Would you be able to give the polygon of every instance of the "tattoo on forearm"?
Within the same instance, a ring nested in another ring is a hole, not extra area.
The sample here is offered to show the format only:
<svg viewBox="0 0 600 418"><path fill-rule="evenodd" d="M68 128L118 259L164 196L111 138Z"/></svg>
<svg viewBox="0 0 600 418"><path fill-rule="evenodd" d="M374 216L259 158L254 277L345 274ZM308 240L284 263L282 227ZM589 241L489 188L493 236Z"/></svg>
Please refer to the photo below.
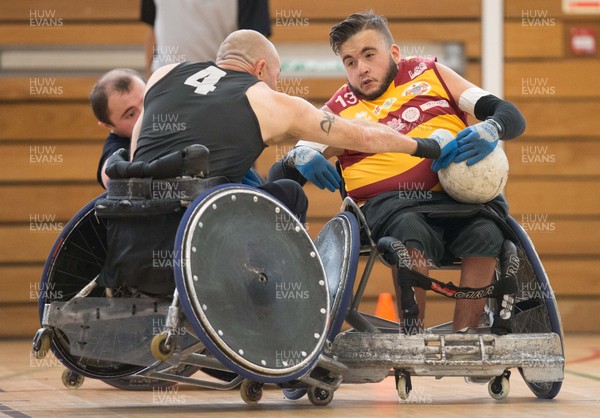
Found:
<svg viewBox="0 0 600 418"><path fill-rule="evenodd" d="M324 116L323 120L320 122L320 126L323 131L328 135L330 131L334 122L335 122L335 116L327 111L323 110Z"/></svg>

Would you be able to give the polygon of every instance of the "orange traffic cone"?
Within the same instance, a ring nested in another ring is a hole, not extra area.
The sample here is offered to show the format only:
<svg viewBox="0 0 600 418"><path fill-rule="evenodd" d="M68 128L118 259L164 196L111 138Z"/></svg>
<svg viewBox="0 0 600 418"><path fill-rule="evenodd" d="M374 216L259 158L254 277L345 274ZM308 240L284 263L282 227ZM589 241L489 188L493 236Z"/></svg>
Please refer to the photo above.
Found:
<svg viewBox="0 0 600 418"><path fill-rule="evenodd" d="M384 292L379 295L377 304L375 312L375 316L395 322L398 322L398 317L394 303L392 297L391 293Z"/></svg>

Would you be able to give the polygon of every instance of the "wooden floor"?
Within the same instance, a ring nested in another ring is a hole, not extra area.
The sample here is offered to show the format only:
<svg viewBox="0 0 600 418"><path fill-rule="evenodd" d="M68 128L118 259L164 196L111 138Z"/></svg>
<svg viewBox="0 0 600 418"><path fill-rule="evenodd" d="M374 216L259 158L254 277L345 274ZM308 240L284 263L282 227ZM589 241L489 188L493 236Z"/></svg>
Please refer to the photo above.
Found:
<svg viewBox="0 0 600 418"><path fill-rule="evenodd" d="M52 356L38 361L29 354L30 344L28 340L0 342L0 416L21 417L119 417L164 416L183 417L200 415L204 417L254 416L269 417L296 416L361 417L384 416L435 416L454 417L473 416L484 417L559 416L598 417L600 408L600 336L572 335L566 337L566 372L562 390L554 400L536 400L517 373L513 373L510 395L503 401L495 401L489 397L486 385L466 384L462 378L445 378L440 380L424 377L413 379L413 392L407 401L398 401L392 377L378 384L344 385L337 391L331 404L325 407L313 407L306 398L296 401L289 401L274 387L266 390L260 403L254 407L244 404L237 390L223 392L199 389L183 385L159 392L129 392L115 389L99 381L87 379L79 389L73 390L66 389L61 382L62 365Z"/></svg>

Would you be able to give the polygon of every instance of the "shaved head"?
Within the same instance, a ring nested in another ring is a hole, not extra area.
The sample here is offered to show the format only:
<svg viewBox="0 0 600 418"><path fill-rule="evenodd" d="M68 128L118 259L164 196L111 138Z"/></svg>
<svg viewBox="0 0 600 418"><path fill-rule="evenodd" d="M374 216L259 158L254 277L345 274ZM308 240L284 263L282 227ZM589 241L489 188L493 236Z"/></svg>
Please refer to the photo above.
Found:
<svg viewBox="0 0 600 418"><path fill-rule="evenodd" d="M270 73L268 76L275 76L275 82L280 70L280 61L279 56L273 44L264 36L258 32L251 30L239 30L230 34L222 43L217 53L216 64L219 66L236 70L248 72L255 75L273 88L269 80L262 78L265 74L259 74L264 62L268 68Z"/></svg>

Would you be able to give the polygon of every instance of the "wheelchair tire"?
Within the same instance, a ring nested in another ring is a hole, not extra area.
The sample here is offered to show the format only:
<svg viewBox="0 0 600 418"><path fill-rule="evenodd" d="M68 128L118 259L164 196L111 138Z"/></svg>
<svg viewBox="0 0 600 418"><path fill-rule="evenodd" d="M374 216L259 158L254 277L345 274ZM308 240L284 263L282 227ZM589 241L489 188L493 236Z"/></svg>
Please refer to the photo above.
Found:
<svg viewBox="0 0 600 418"><path fill-rule="evenodd" d="M517 278L519 282L512 325L512 332L517 333L556 333L560 338L564 354L564 342L563 331L559 312L554 294L545 271L532 243L526 232L514 219L509 217L507 222L518 238L520 265ZM551 382L530 382L523 378L530 389L539 399L552 399L559 393L563 381ZM522 368L519 373L524 377Z"/></svg>
<svg viewBox="0 0 600 418"><path fill-rule="evenodd" d="M101 195L87 204L67 223L57 239L45 263L40 284L39 309L39 316L41 324L45 303L60 302L68 301L95 278L102 269L107 254L106 239L106 225L103 220L96 217L94 211L95 200L106 196ZM59 330L55 328L50 348L57 358L70 370L87 377L104 379L128 376L141 371L144 367L107 361L83 358L70 354L68 337ZM103 288L96 287L88 296L97 297L103 296Z"/></svg>

